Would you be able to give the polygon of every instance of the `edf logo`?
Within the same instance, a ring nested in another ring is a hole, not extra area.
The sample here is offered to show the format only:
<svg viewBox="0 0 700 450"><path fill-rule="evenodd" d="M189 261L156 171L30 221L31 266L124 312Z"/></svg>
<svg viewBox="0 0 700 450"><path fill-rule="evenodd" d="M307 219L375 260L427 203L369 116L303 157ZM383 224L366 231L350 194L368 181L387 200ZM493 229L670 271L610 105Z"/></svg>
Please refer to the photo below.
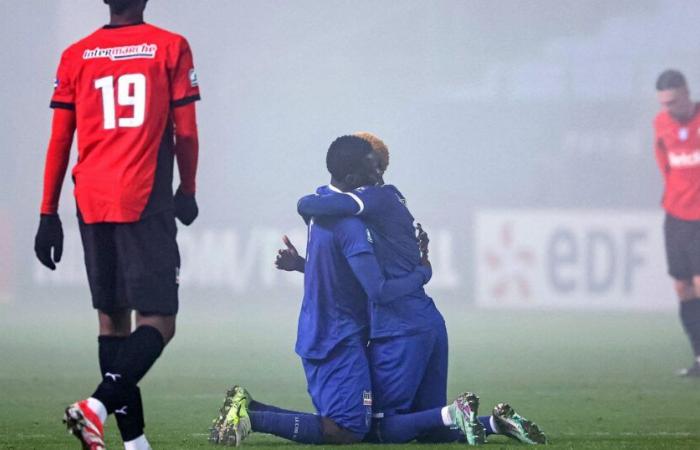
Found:
<svg viewBox="0 0 700 450"><path fill-rule="evenodd" d="M477 304L487 306L520 307L568 307L602 309L669 309L673 307L666 302L668 281L665 271L665 259L662 230L663 215L655 211L557 210L494 210L477 212L475 226L476 272L475 276Z"/></svg>
<svg viewBox="0 0 700 450"><path fill-rule="evenodd" d="M626 293L631 293L635 286L635 282L646 262L643 251L648 239L647 232L642 229L625 230L621 234L602 229L588 230L580 234L571 229L563 227L555 229L548 241L546 252L546 271L549 283L557 292L566 293L581 289L591 294L601 294L617 288Z"/></svg>

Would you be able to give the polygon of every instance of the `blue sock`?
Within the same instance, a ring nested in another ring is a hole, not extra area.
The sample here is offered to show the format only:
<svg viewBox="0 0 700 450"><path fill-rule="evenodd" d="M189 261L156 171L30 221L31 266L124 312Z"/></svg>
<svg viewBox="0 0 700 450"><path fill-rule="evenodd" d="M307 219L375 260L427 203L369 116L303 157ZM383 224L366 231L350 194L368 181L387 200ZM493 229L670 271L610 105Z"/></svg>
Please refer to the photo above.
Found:
<svg viewBox="0 0 700 450"><path fill-rule="evenodd" d="M249 405L248 409L251 410L257 411L274 412L288 414L296 414L297 412L262 403L258 401L252 400Z"/></svg>
<svg viewBox="0 0 700 450"><path fill-rule="evenodd" d="M248 410L248 412L251 422L252 430L256 432L266 433L270 434L300 443L311 444L319 444L323 443L323 435L321 421L320 417L312 414L295 412L290 414L276 412Z"/></svg>
<svg viewBox="0 0 700 450"><path fill-rule="evenodd" d="M491 419L490 421L491 416L478 416L478 419L484 427L486 432L486 435L498 434L493 428L491 424Z"/></svg>
<svg viewBox="0 0 700 450"><path fill-rule="evenodd" d="M377 432L379 441L385 443L405 443L413 440L420 435L424 434L431 431L436 428L446 428L443 423L441 411L442 407L434 409L406 414L400 414L384 417L377 426Z"/></svg>

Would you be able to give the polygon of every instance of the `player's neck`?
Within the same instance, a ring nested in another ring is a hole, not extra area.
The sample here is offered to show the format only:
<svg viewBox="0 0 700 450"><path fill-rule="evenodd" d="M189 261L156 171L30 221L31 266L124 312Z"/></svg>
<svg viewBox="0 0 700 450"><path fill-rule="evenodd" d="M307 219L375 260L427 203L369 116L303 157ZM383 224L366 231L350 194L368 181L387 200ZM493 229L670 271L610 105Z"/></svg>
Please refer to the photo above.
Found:
<svg viewBox="0 0 700 450"><path fill-rule="evenodd" d="M332 177L330 182L330 186L334 187L339 190L343 192L345 192L351 190L351 188L346 184L340 181L339 181Z"/></svg>
<svg viewBox="0 0 700 450"><path fill-rule="evenodd" d="M120 26L136 24L143 23L144 19L143 12L135 11L130 11L128 10L120 14L110 14L110 19L109 26Z"/></svg>

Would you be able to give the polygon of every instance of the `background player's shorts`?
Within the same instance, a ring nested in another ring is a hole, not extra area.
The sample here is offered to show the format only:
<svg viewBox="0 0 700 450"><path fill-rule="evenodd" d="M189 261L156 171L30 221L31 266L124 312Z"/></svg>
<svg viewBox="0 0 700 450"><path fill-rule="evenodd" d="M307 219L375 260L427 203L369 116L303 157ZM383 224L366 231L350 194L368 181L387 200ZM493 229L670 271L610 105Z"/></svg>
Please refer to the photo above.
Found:
<svg viewBox="0 0 700 450"><path fill-rule="evenodd" d="M412 335L381 338L372 340L369 347L369 352L374 398L374 406L373 410L375 417L426 410L446 405L448 361L448 343L446 329L444 323L431 330Z"/></svg>
<svg viewBox="0 0 700 450"><path fill-rule="evenodd" d="M176 239L177 230L173 211L166 211L148 216L137 222L129 223L105 223L85 224L79 215L79 225L84 251L86 268L94 308L107 313L125 309L133 309L145 314L174 315L178 310L178 284L180 257Z"/></svg>
<svg viewBox="0 0 700 450"><path fill-rule="evenodd" d="M370 430L372 410L372 393L369 367L366 354L366 345L358 339L357 341L344 341L339 344L323 359L302 359L307 381L308 391L319 415L331 419L340 427L355 434L361 439Z"/></svg>
<svg viewBox="0 0 700 450"><path fill-rule="evenodd" d="M683 280L691 279L694 275L700 275L700 221L688 221L679 219L666 213L664 224L664 233L666 252L668 267L668 272L674 279Z"/></svg>

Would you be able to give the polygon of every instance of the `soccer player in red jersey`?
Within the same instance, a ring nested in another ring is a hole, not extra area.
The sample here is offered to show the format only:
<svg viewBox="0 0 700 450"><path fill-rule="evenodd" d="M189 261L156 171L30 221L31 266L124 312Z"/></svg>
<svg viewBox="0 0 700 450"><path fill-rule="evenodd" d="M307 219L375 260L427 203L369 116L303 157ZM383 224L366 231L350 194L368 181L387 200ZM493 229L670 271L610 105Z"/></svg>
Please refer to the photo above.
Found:
<svg viewBox="0 0 700 450"><path fill-rule="evenodd" d="M680 318L695 355L695 360L692 366L679 372L683 376L700 376L700 105L691 101L687 84L683 74L675 70L665 70L656 81L657 97L662 109L654 120L656 158L663 177L665 186L662 204L666 212L664 231L668 268L680 301Z"/></svg>
<svg viewBox="0 0 700 450"><path fill-rule="evenodd" d="M90 397L67 407L64 419L70 431L89 449L104 449L103 424L108 415L114 412L126 449L147 449L139 383L174 335L177 310L180 257L176 239L175 216L185 225L191 224L199 213L195 199L195 178L198 154L198 142L194 102L200 99L190 46L183 37L143 22L143 13L147 0L103 0L110 7L110 23L69 47L63 52L57 73L51 106L54 110L51 136L47 152L40 223L35 242L35 252L41 263L53 270L62 257L63 234L58 212L58 201L74 133L78 134L78 161L72 171L78 218L93 305L99 312L99 361L103 380ZM178 164L180 184L174 195L172 184L175 157ZM132 332L132 311L135 311L135 327Z"/></svg>

